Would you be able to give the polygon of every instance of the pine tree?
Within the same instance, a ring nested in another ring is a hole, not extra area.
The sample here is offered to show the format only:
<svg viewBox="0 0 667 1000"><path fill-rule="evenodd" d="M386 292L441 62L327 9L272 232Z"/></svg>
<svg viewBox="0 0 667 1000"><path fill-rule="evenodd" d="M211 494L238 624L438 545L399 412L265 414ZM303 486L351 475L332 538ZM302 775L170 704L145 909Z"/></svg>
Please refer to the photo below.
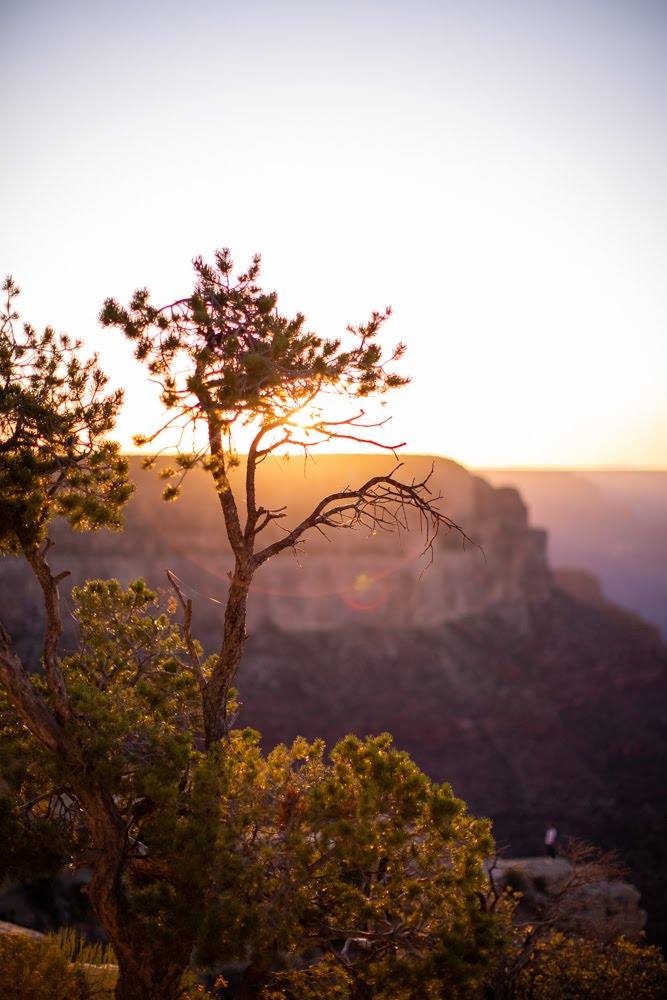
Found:
<svg viewBox="0 0 667 1000"><path fill-rule="evenodd" d="M276 312L276 299L257 288L258 261L233 284L229 254L221 253L214 270L197 261L198 283L194 295L159 311L139 292L128 310L107 301L103 320L123 326L153 375L163 380L163 400L180 426L206 425L207 443L203 451L178 456L181 476L200 461L212 474L235 560L220 651L206 658L192 630L193 606L172 576L175 595L166 609L143 582L92 581L72 592L80 642L68 656L62 656L59 584L47 561L50 522L64 516L75 529L119 528L123 505L131 493L126 463L108 437L121 403L121 393L109 393L96 361L80 362L80 347L48 329L40 336L28 325L16 334L15 284L6 282L7 303L0 330L0 478L3 488L0 543L4 552L26 558L42 589L46 627L42 654L43 674L21 662L5 629L0 627L0 727L3 739L0 827L5 835L4 871L19 875L32 864L91 866L90 901L118 959L118 1000L171 1000L182 995L184 972L191 961L245 963L244 996L409 997L425 983L430 995L467 996L480 977L494 943L493 921L479 907L483 857L490 849L488 824L472 819L448 787L433 784L386 737L344 740L326 760L323 745L301 742L263 754L257 733L229 726L237 708L232 683L243 651L247 594L255 572L268 558L298 544L310 529L403 524L407 508L423 517L428 549L441 526L452 527L423 482L406 484L391 473L323 498L308 517L279 540L259 547L258 535L282 513L262 507L255 490L255 469L267 455L303 434L322 440L362 434L363 410L344 422L327 419L317 395L327 387L355 400L396 387L405 380L388 371L376 339L386 314L374 314L367 325L350 329L351 347L304 332L302 316L289 321ZM256 426L246 469L245 525L227 477L235 455L233 432L238 422ZM185 358L190 364L181 384L176 374Z"/></svg>
<svg viewBox="0 0 667 1000"><path fill-rule="evenodd" d="M406 349L400 344L386 354L379 337L391 310L373 312L365 324L347 327L345 337L329 340L307 330L302 313L290 318L278 312L276 292L266 293L257 285L261 260L256 256L247 271L234 279L230 252L216 252L214 265L195 259L196 282L192 294L159 307L152 303L148 289L137 290L127 308L108 298L100 315L103 325L119 327L135 345L136 357L145 364L152 379L159 381L167 418L155 431L134 438L138 445L154 444L169 432L178 431L177 442L192 440L192 449L177 455L176 466L166 468L165 500L176 499L188 470L202 464L211 474L219 500L225 530L234 558L218 658L201 682L205 706L206 741L209 745L224 736L228 728L227 699L242 657L246 634L247 597L257 570L272 557L302 545L308 532L365 527L371 531L408 528L408 515L414 512L425 534L425 551L431 555L440 528L465 534L441 511L440 497L431 495L428 480L405 482L398 476L400 465L357 486L347 486L321 499L303 521L262 545L262 533L272 524L286 519L287 510L264 508L257 495L257 468L265 459L287 446L300 447L307 453L320 444L344 440L374 444L395 454L400 444L384 444L376 434L387 421L368 421L363 403L370 396L380 396L405 384L407 379L392 369ZM246 460L243 497L236 496L228 474L239 461L236 441L239 428L251 427L253 435ZM326 410L332 396L353 408L346 416L330 416ZM198 446L197 429L203 428L204 444Z"/></svg>

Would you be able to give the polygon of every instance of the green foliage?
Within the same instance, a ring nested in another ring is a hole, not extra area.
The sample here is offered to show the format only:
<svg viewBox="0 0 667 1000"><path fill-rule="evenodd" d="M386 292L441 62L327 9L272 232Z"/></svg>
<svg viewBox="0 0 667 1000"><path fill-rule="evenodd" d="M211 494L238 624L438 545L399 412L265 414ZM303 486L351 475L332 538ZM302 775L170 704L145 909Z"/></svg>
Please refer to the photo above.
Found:
<svg viewBox="0 0 667 1000"><path fill-rule="evenodd" d="M83 363L78 356L80 344L48 327L40 335L28 323L15 330L19 318L14 303L20 291L10 277L2 283L7 302L0 312L0 484L0 551L15 552L30 550L43 539L51 517L64 516L75 529L120 528L120 511L132 491L127 479L127 462L119 455L118 446L105 438L112 428L122 400L122 392L105 393L106 378L93 358Z"/></svg>
<svg viewBox="0 0 667 1000"><path fill-rule="evenodd" d="M622 938L609 942L573 937L555 931L540 942L526 967L522 971L517 984L515 996L519 1000L530 1000L535 997L545 1000L652 1000L667 995L667 964L658 948L634 944Z"/></svg>
<svg viewBox="0 0 667 1000"><path fill-rule="evenodd" d="M399 344L385 358L377 336L390 311L374 312L366 324L348 327L345 339L327 339L307 330L301 312L290 318L277 311L277 294L259 288L260 258L255 256L246 272L233 279L233 262L228 249L217 251L212 266L197 257L193 263L197 281L191 295L159 308L152 303L148 289L137 290L126 308L111 298L107 299L100 316L103 325L119 327L134 344L137 358L146 364L151 376L162 384L162 402L173 414L163 427L151 435L137 435L136 444L150 443L169 427L194 426L204 419L213 433L227 438L225 463L235 460L230 431L235 423L271 426L313 401L320 389L358 399L403 385L407 380L386 368L403 355L405 345ZM204 453L181 456L181 476L206 455ZM165 487L165 499L174 499L178 494L178 482Z"/></svg>
<svg viewBox="0 0 667 1000"><path fill-rule="evenodd" d="M186 664L178 657L183 648L178 629L167 613L160 613L156 595L140 580L123 589L116 580L94 580L73 591L76 619L79 625L81 640L78 652L63 661L63 671L74 714L69 730L80 747L87 774L111 793L133 800L146 797L156 804L170 799L191 756L193 733L200 727L200 712L194 679Z"/></svg>
<svg viewBox="0 0 667 1000"><path fill-rule="evenodd" d="M56 784L57 770L52 759L17 720L16 714L7 697L4 688L0 689L0 882L7 876L21 880L54 874L68 861L70 848L69 827L51 808L52 791Z"/></svg>
<svg viewBox="0 0 667 1000"><path fill-rule="evenodd" d="M335 974L345 997L360 982L394 997L409 996L417 981L461 995L478 980L496 942L492 921L480 911L477 895L484 883L482 861L492 848L487 822L472 819L447 785L433 784L405 754L394 749L389 736L343 740L326 758L323 745L300 740L264 754L253 730L237 730L207 753L199 748L200 711L192 669L182 657L182 638L170 615L159 608L155 595L140 580L125 589L113 581L93 581L74 591L75 613L81 632L80 649L62 663L73 712L68 731L77 752L56 767L8 711L3 730L14 750L4 766L6 785L19 793L38 786L42 796L35 808L66 826L70 862L80 864L90 846L69 781L82 780L111 794L127 830L130 845L123 880L135 924L166 949L185 934L196 941L201 964L249 960L278 995L301 996Z"/></svg>
<svg viewBox="0 0 667 1000"><path fill-rule="evenodd" d="M245 738L240 748L253 776L252 799L239 788L232 790L233 825L225 824L230 854L238 859L230 884L218 881L217 896L224 913L235 903L241 932L252 968L266 974L267 996L286 997L373 995L379 997L441 996L466 997L479 982L497 943L493 921L480 911L477 892L484 886L482 862L492 846L487 822L472 819L448 786L432 783L405 753L395 750L387 734L362 741L350 736L334 747L327 761L322 744L297 740L291 748L279 747L265 757ZM202 929L201 958L233 955L234 943L215 920ZM228 878L229 866L219 876Z"/></svg>
<svg viewBox="0 0 667 1000"><path fill-rule="evenodd" d="M39 939L20 934L0 934L0 996L17 1000L111 1000L115 979L115 971L86 969L74 963L68 953L69 947L63 947L59 939L51 937Z"/></svg>

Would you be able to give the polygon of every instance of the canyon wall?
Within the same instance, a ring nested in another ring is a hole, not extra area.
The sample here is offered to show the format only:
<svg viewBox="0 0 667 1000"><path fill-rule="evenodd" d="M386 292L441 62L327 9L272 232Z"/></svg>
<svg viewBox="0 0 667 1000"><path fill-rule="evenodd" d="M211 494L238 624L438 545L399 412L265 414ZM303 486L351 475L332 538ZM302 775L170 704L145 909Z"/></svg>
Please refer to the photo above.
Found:
<svg viewBox="0 0 667 1000"><path fill-rule="evenodd" d="M431 626L494 608L520 622L525 616L526 603L546 598L553 584L546 557L546 533L529 526L526 508L516 489L495 488L451 461L407 456L398 475L409 481L433 473L429 484L434 494L442 494L442 509L472 540L465 543L457 530L440 533L431 552L421 556L425 539L413 517L410 532L394 533L339 529L329 532L329 540L311 531L302 550L284 553L265 564L255 577L250 600L249 619L251 628L273 625L288 630L338 629L358 623L405 628ZM52 561L57 569L71 569L73 585L94 577L116 577L124 583L141 576L159 590L166 586L165 569L173 570L193 597L204 640L214 642L232 560L224 533L218 502L207 475L198 470L189 474L180 500L168 505L160 500L161 484L154 472L142 472L134 459L132 470L138 489L127 510L123 534L79 535L57 526ZM289 528L305 517L324 494L391 470L395 463L385 456L321 456L305 465L299 459L269 461L261 469L259 488L261 500L267 507L287 506L288 515L282 525ZM11 630L25 634L38 613L37 590L19 559L0 562L0 585L3 589L3 614ZM232 485L241 485L242 467L233 474ZM279 527L265 533L267 542L279 536Z"/></svg>

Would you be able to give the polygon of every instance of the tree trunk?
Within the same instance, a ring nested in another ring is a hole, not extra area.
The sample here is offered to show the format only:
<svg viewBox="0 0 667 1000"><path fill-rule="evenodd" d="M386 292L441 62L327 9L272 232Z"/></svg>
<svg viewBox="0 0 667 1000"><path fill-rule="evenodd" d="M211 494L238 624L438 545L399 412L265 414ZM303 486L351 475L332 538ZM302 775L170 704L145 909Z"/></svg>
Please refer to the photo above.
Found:
<svg viewBox="0 0 667 1000"><path fill-rule="evenodd" d="M79 789L79 798L86 815L87 822L97 854L88 893L92 907L115 952L119 970L119 977L115 993L117 1000L175 1000L179 997L182 976L189 963L192 944L185 936L167 945L152 939L148 928L137 923L130 910L123 883L125 868L126 828L117 813L112 798L100 789Z"/></svg>
<svg viewBox="0 0 667 1000"><path fill-rule="evenodd" d="M149 929L127 919L123 925L112 919L113 927L105 927L115 952L119 971L115 994L116 1000L178 1000L182 996L181 985L183 975L188 967L192 948L191 942L184 937L167 945L162 942L156 946Z"/></svg>
<svg viewBox="0 0 667 1000"><path fill-rule="evenodd" d="M177 1000L181 995L181 983L187 964L164 964L164 956L157 955L150 949L143 950L138 944L131 955L118 956L119 968L119 976L115 992L115 1000Z"/></svg>
<svg viewBox="0 0 667 1000"><path fill-rule="evenodd" d="M89 894L93 908L115 952L119 970L119 976L115 992L116 1000L177 1000L182 995L180 986L183 974L188 967L192 946L191 942L184 937L170 944L156 943L151 937L150 928L137 923L129 911L122 883L120 869L113 873L113 863L105 866L104 861L98 861L89 888Z"/></svg>
<svg viewBox="0 0 667 1000"><path fill-rule="evenodd" d="M183 975L188 967L193 943L185 937L168 945L161 943L156 947L149 928L137 924L128 913L122 893L112 894L106 891L102 901L99 891L90 893L94 910L113 947L118 965L119 975L115 993L116 1000L177 1000L182 996L181 983Z"/></svg>
<svg viewBox="0 0 667 1000"><path fill-rule="evenodd" d="M206 735L206 746L210 747L226 735L228 726L226 711L228 693L241 660L246 639L247 598L253 572L246 568L240 568L238 562L229 591L225 612L223 642L218 660L204 694L204 716Z"/></svg>

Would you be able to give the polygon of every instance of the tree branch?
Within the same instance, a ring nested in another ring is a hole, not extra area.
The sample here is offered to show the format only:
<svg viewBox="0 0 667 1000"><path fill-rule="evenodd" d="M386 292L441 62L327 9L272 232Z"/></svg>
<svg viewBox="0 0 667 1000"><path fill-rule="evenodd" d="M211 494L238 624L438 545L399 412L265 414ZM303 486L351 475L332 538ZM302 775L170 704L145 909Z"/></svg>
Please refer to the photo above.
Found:
<svg viewBox="0 0 667 1000"><path fill-rule="evenodd" d="M281 438L270 444L265 449L260 449L261 441L271 432L287 425L315 399L321 388L321 384L319 380L316 386L307 397L297 405L290 408L279 417L262 424L252 441L247 455L246 476L246 491L247 519L244 533L245 543L251 543L253 538L263 528L256 528L258 518L260 514L256 504L256 468L258 463L270 453L289 441L290 436L288 430Z"/></svg>
<svg viewBox="0 0 667 1000"><path fill-rule="evenodd" d="M66 750L64 735L58 722L39 693L32 684L19 657L14 650L8 633L0 622L0 680L5 688L22 721L33 735L49 750L63 754Z"/></svg>
<svg viewBox="0 0 667 1000"><path fill-rule="evenodd" d="M370 529L388 530L394 527L408 529L407 515L410 510L418 513L426 541L423 553L430 552L432 557L433 544L441 528L458 531L464 544L471 541L465 532L439 509L440 495L433 497L428 485L434 469L421 481L405 483L395 478L395 474L401 467L400 463L389 475L371 477L358 489L346 489L329 495L321 500L308 517L283 537L254 555L255 568L288 548L294 548L305 533L312 528L365 526Z"/></svg>
<svg viewBox="0 0 667 1000"><path fill-rule="evenodd" d="M46 559L46 553L53 543L48 539L42 548L37 546L24 553L40 585L43 594L45 617L45 632L43 646L43 659L48 687L53 699L57 716L63 723L69 719L71 711L57 650L62 631L58 583L64 577L61 573L55 578Z"/></svg>
<svg viewBox="0 0 667 1000"><path fill-rule="evenodd" d="M193 608L191 599L185 597L174 574L166 569L166 575L184 612L184 621L182 627L182 634L188 655L191 671L197 680L201 694L204 695L206 688L206 681L202 670L201 661L191 630Z"/></svg>

